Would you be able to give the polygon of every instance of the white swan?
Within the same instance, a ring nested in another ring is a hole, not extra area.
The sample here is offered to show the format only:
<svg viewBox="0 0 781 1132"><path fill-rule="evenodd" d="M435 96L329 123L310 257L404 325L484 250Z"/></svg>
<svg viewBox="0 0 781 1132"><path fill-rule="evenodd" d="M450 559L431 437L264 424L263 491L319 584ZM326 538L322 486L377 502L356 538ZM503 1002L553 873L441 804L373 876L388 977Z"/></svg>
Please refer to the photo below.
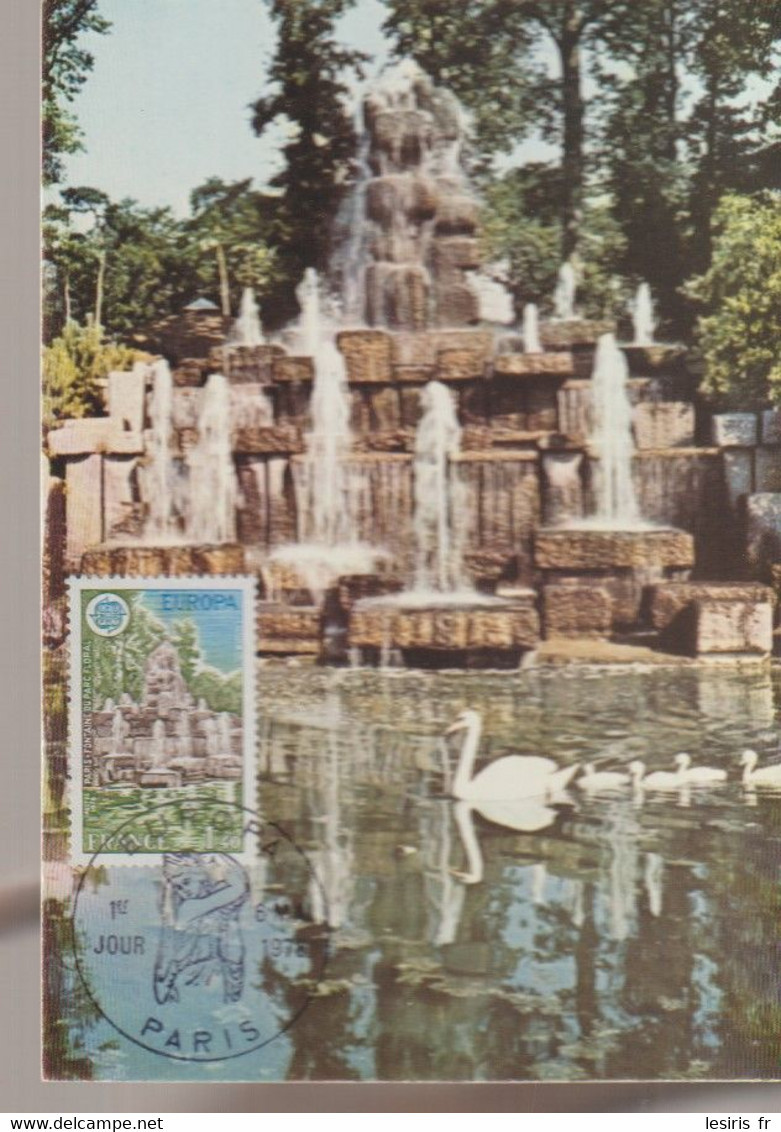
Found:
<svg viewBox="0 0 781 1132"><path fill-rule="evenodd" d="M451 870L453 875L465 884L478 884L483 878L484 867L482 854L476 834L472 815L475 811L492 823L520 832L536 832L553 824L557 815L555 810L535 798L518 798L513 801L487 802L473 805L466 801L457 801L454 806L454 816L466 855L467 871Z"/></svg>
<svg viewBox="0 0 781 1132"><path fill-rule="evenodd" d="M593 765L588 763L583 765L583 775L576 780L575 785L586 791L593 792L611 791L622 788L631 782L631 776L627 773L616 771L596 771Z"/></svg>
<svg viewBox="0 0 781 1132"><path fill-rule="evenodd" d="M687 785L680 771L671 772L667 771L655 771L645 776L645 764L640 760L633 760L629 765L629 770L632 776L632 781L636 789L646 789L664 791L678 791Z"/></svg>
<svg viewBox="0 0 781 1132"><path fill-rule="evenodd" d="M482 727L481 716L475 711L467 710L462 712L446 732L448 736L464 729L466 733L453 782L452 793L454 797L474 802L494 801L538 797L546 798L563 789L578 770L579 763L561 769L550 759L534 756L507 756L494 761L472 778Z"/></svg>
<svg viewBox="0 0 781 1132"><path fill-rule="evenodd" d="M740 760L740 765L744 768L742 778L743 785L748 788L757 787L764 787L781 789L781 763L756 769L759 757L756 751L748 749L743 751Z"/></svg>
<svg viewBox="0 0 781 1132"><path fill-rule="evenodd" d="M728 772L722 769L706 766L691 766L691 756L686 753L679 753L675 759L676 765L686 784L699 785L706 785L726 781Z"/></svg>

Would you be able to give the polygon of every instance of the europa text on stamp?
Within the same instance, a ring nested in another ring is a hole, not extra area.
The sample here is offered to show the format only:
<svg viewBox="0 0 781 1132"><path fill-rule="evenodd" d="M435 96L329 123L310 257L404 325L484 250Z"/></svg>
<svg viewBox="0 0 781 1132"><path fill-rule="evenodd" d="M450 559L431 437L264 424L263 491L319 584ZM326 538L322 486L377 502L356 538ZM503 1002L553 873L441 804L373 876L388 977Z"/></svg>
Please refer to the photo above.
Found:
<svg viewBox="0 0 781 1132"><path fill-rule="evenodd" d="M183 851L241 853L240 823L224 819L234 811L207 806L208 801L243 806L251 799L255 743L254 650L254 581L246 577L165 579L77 578L70 581L71 660L69 714L72 849L74 862L85 864L98 848L120 863L131 856L136 865L144 855ZM159 825L141 820L152 802L173 804ZM183 805L197 799L201 805Z"/></svg>

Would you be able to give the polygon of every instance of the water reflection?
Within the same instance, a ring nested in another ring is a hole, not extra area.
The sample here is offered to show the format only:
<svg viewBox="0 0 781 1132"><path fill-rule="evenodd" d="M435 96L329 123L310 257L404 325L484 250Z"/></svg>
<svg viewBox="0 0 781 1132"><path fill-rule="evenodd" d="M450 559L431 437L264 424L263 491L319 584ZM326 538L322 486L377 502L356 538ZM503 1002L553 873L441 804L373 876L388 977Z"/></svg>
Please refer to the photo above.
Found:
<svg viewBox="0 0 781 1132"><path fill-rule="evenodd" d="M778 676L688 668L665 671L532 671L511 675L263 669L259 683L266 708L261 728L259 805L265 817L280 823L311 857L326 896L310 889L309 915L332 928L331 961L315 999L274 1052L275 1071L291 1077L455 1079L778 1077L781 1012L777 978L781 797L742 789L738 757L746 745L760 751L763 766L778 745ZM441 736L449 722L469 706L483 714L482 758L501 758L507 751L552 758L560 765L589 760L623 769L641 755L649 771L669 768L678 752L728 772L727 783L668 793L622 791L516 802L451 801ZM260 1078L270 1071L263 1059L241 1069ZM270 864L269 886L285 883Z"/></svg>

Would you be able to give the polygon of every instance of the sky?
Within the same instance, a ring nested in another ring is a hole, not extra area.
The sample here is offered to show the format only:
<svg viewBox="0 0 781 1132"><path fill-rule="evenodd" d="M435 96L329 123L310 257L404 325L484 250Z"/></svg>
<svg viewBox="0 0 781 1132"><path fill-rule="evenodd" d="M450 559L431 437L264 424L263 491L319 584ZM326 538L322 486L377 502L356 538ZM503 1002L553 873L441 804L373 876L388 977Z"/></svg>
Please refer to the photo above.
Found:
<svg viewBox="0 0 781 1132"><path fill-rule="evenodd" d="M250 106L266 89L268 69L275 47L275 30L263 0L101 0L100 13L114 25L105 36L83 36L82 44L94 54L95 65L73 106L84 136L85 151L65 158L66 180L72 186L87 185L104 190L113 200L129 196L145 206L170 205L179 217L189 213L189 192L212 175L231 181L250 177L262 188L279 167L278 151L285 138L285 122L277 122L258 139L250 127ZM370 53L369 78L388 59L388 45L380 30L386 13L381 0L358 0L336 30L341 41ZM533 137L519 145L498 167L554 158L558 150ZM765 93L768 85L756 80L749 84L750 96L755 101ZM552 74L559 69L550 50L540 52ZM588 96L593 83L586 73L585 90Z"/></svg>
<svg viewBox="0 0 781 1132"><path fill-rule="evenodd" d="M84 35L82 42L94 55L95 65L73 106L84 136L85 151L66 158L67 183L101 188L116 200L130 196L146 206L171 205L179 215L187 214L189 191L214 174L228 180L253 177L261 187L277 168L276 151L284 136L284 123L272 128L259 140L251 130L249 105L262 94L275 44L275 30L262 0L102 0L99 11L114 25L106 36ZM379 0L361 0L340 24L340 38L383 60L387 51L380 28L385 13Z"/></svg>

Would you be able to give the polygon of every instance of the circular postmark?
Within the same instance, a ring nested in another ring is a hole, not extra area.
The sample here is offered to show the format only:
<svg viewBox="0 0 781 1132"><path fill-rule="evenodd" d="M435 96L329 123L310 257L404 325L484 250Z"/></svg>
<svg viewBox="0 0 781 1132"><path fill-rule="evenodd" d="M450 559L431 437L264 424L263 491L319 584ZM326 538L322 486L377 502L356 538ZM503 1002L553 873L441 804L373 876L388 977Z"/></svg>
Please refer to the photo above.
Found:
<svg viewBox="0 0 781 1132"><path fill-rule="evenodd" d="M130 609L125 599L118 594L111 592L102 592L91 599L87 606L85 614L87 622L92 631L102 637L114 637L118 635L127 627L130 617Z"/></svg>
<svg viewBox="0 0 781 1132"><path fill-rule="evenodd" d="M214 831L215 850L138 853L139 864L133 860L146 820L157 839L161 827L180 818L181 802L151 804L147 813L116 828L93 855L77 886L72 919L72 942L76 969L92 1005L123 1037L148 1051L180 1061L223 1061L257 1051L289 1029L309 1005L314 987L324 976L328 960L327 896L305 853L282 827L235 803L193 798L187 800ZM242 824L241 853L220 852L219 830L228 830L233 844L237 815ZM123 846L123 864L115 863L116 845Z"/></svg>

